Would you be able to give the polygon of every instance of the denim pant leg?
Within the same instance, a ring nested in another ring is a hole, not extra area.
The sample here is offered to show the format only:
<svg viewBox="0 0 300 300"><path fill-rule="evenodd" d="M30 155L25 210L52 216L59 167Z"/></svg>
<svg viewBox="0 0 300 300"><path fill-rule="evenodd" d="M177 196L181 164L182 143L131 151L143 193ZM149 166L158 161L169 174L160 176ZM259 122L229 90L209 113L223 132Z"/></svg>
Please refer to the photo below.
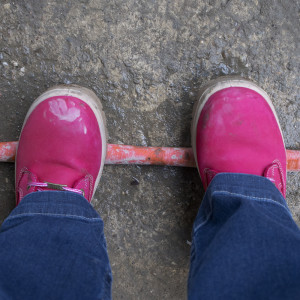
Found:
<svg viewBox="0 0 300 300"><path fill-rule="evenodd" d="M103 222L97 213L84 197L75 193L59 191L46 191L28 194L12 212L2 225L0 232L0 299L107 299L111 299L111 286L112 278L103 229Z"/></svg>
<svg viewBox="0 0 300 300"><path fill-rule="evenodd" d="M300 299L300 232L292 217L284 199L273 183L263 177L251 175L222 173L216 176L211 183L206 193L198 213L193 230L193 240L191 252L191 262L188 286L188 293L189 299L273 299Z"/></svg>

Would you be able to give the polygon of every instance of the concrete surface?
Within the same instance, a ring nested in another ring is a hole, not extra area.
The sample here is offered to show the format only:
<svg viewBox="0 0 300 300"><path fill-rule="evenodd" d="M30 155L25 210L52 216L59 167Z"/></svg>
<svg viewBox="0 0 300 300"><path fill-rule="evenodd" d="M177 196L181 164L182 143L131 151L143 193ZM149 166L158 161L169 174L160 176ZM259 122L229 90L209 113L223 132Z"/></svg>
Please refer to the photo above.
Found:
<svg viewBox="0 0 300 300"><path fill-rule="evenodd" d="M189 128L191 119L191 110L201 83L223 74L240 74L254 80L270 94L279 116L288 149L300 149L299 70L299 0L251 0L247 1L229 0L176 0L126 0L37 1L29 0L9 1L1 0L0 7L0 141L17 140L27 110L34 99L47 88L59 83L76 83L93 89L101 99L108 119L109 142L140 145L165 146L190 146ZM184 299L186 295L186 284L189 262L189 245L192 223L203 195L203 191L196 170L179 168L125 166L106 166L93 204L104 220L109 252L114 276L113 295L115 299ZM2 221L14 206L14 164L0 164L0 212ZM296 222L300 223L300 197L299 186L300 174L289 174L287 200ZM138 185L131 184L134 177L139 181Z"/></svg>

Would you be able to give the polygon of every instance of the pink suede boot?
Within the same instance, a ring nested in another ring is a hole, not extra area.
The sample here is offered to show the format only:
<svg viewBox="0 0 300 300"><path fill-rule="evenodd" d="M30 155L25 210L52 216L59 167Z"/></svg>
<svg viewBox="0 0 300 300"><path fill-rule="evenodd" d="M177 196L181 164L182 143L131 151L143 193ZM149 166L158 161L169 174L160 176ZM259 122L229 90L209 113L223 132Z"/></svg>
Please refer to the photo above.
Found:
<svg viewBox="0 0 300 300"><path fill-rule="evenodd" d="M202 88L200 98L194 108L192 127L192 142L193 150L200 176L205 190L216 174L225 172L234 173L242 173L263 176L272 181L285 198L286 192L286 154L284 142L278 119L274 108L268 95L262 89L252 82L238 77L222 77L210 82Z"/></svg>
<svg viewBox="0 0 300 300"><path fill-rule="evenodd" d="M106 152L106 137L104 119L100 101L94 93L88 89L78 86L65 86L61 85L50 89L37 98L30 107L24 122L19 142L16 158L16 199L17 205L28 193L50 190L68 191L77 193L82 195L90 202L95 192L102 173Z"/></svg>

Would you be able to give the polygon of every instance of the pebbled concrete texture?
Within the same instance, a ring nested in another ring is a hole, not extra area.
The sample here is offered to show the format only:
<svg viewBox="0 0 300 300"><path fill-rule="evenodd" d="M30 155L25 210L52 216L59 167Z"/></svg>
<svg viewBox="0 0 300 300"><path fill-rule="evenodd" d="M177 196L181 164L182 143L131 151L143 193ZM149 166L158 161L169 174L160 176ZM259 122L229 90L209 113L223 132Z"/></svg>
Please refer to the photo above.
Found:
<svg viewBox="0 0 300 300"><path fill-rule="evenodd" d="M75 83L91 88L101 99L108 121L109 143L151 146L190 146L189 130L192 110L200 85L209 79L228 74L238 74L256 81L271 96L281 124L287 148L300 150L299 29L299 1L263 0L240 1L236 0L195 0L161 1L127 0L35 1L31 0L9 1L1 0L0 8L0 141L17 140L27 111L34 99L49 87L62 83ZM146 166L105 166L103 176L92 203L104 220L109 253L114 277L113 293L114 299L184 299L186 295L186 283L189 263L190 235L192 224L203 195L203 191L196 170L192 169ZM14 164L0 164L0 214L2 221L14 207ZM296 222L300 225L300 173L289 173L287 200Z"/></svg>

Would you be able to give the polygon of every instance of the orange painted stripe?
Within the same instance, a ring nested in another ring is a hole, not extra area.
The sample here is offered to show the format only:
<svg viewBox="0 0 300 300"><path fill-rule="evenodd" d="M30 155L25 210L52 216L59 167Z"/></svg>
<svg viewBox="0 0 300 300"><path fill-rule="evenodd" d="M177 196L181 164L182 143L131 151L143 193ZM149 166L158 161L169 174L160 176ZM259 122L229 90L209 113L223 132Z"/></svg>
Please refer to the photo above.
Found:
<svg viewBox="0 0 300 300"><path fill-rule="evenodd" d="M0 161L3 162L14 162L15 159L16 149L18 142L0 142Z"/></svg>
<svg viewBox="0 0 300 300"><path fill-rule="evenodd" d="M290 171L300 171L300 151L292 150L286 150L287 156L287 170Z"/></svg>
<svg viewBox="0 0 300 300"><path fill-rule="evenodd" d="M154 165L184 166L187 167L195 167L195 163L193 153L191 148L182 148L160 147L145 147L122 145L108 144L106 160L105 163L108 164L131 164Z"/></svg>
<svg viewBox="0 0 300 300"><path fill-rule="evenodd" d="M107 144L107 154L105 164L129 164L152 165L180 166L185 167L196 167L194 158L192 148L183 148L161 147L145 147L111 144ZM15 158L16 149L18 142L0 142L0 162L13 162ZM286 150L287 156L287 171L300 171L300 151L292 150Z"/></svg>

